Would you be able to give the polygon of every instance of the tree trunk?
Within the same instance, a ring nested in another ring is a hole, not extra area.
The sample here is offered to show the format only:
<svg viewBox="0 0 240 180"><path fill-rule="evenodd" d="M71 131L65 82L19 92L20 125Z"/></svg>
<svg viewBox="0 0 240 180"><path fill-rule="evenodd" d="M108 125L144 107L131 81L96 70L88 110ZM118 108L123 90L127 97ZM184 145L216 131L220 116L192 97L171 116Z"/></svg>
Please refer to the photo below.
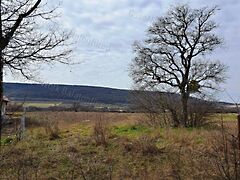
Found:
<svg viewBox="0 0 240 180"><path fill-rule="evenodd" d="M3 61L2 52L0 49L0 145L1 147L2 134L3 118L2 105L3 107Z"/></svg>
<svg viewBox="0 0 240 180"><path fill-rule="evenodd" d="M182 125L185 127L189 126L188 125L188 118L189 120L188 113L188 95L185 93L183 93L182 96L182 101L181 99L182 103Z"/></svg>
<svg viewBox="0 0 240 180"><path fill-rule="evenodd" d="M2 113L3 97L3 64L4 64L3 60L3 56L2 54L3 50L4 49L0 48L0 147L1 145L2 138L2 134L3 118ZM3 40L2 23L2 1L0 0L0 43L1 45Z"/></svg>

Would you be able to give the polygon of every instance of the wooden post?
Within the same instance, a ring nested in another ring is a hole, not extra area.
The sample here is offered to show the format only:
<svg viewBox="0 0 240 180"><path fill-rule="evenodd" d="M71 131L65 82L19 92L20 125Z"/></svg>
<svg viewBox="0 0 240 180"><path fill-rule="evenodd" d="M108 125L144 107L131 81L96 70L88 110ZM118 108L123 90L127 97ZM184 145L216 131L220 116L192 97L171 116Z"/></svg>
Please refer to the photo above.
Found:
<svg viewBox="0 0 240 180"><path fill-rule="evenodd" d="M24 107L24 112L21 118L21 138L23 138L25 133L25 126L26 112L26 107Z"/></svg>
<svg viewBox="0 0 240 180"><path fill-rule="evenodd" d="M24 138L26 126L25 128L26 124L25 125L26 116L26 109L24 106L24 111L21 117L19 123L20 121L20 126L16 134L17 141L19 141Z"/></svg>
<svg viewBox="0 0 240 180"><path fill-rule="evenodd" d="M238 144L239 158L239 163L240 161L240 115L239 113L237 119L238 117Z"/></svg>
<svg viewBox="0 0 240 180"><path fill-rule="evenodd" d="M21 118L21 130L23 134L25 130L25 114L23 114Z"/></svg>

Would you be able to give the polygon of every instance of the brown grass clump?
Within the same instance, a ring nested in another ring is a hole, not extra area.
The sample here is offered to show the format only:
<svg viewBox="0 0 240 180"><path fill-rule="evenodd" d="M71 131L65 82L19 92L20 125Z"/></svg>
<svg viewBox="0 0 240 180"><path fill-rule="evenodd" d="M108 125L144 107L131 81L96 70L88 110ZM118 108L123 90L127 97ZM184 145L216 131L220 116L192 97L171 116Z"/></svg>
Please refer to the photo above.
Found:
<svg viewBox="0 0 240 180"><path fill-rule="evenodd" d="M95 121L94 125L93 126L93 134L92 136L94 140L97 145L102 145L106 147L108 143L107 142L109 134L108 124L106 120L107 119L103 119L106 117L100 115Z"/></svg>
<svg viewBox="0 0 240 180"><path fill-rule="evenodd" d="M145 136L141 136L137 139L133 141L133 142L127 139L124 140L126 141L122 143L125 151L128 152L140 153L140 154L144 156L151 155L156 155L162 152L162 149L159 149L156 144L156 138L154 138L149 136L143 135Z"/></svg>
<svg viewBox="0 0 240 180"><path fill-rule="evenodd" d="M159 148L156 146L156 142L155 139L152 138L148 136L143 136L141 137L137 140L135 144L136 144L138 151L139 151L144 155L155 155L161 152Z"/></svg>
<svg viewBox="0 0 240 180"><path fill-rule="evenodd" d="M46 133L49 138L49 140L54 140L60 138L60 131L58 126L58 122L56 121L47 121L45 122L45 126L44 128Z"/></svg>

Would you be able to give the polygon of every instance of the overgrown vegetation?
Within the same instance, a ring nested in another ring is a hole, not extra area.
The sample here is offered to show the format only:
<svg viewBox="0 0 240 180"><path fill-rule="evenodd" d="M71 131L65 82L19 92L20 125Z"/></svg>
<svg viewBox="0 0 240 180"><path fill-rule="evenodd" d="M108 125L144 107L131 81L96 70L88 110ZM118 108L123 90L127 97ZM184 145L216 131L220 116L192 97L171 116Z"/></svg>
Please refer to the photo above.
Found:
<svg viewBox="0 0 240 180"><path fill-rule="evenodd" d="M93 138L95 141L96 145L102 145L106 147L108 143L107 140L108 142L108 135L109 137L108 130L109 132L108 127L108 123L106 119L103 118L105 117L100 116L99 119L95 120L93 127Z"/></svg>
<svg viewBox="0 0 240 180"><path fill-rule="evenodd" d="M154 127L156 126L167 127L165 126L179 127L181 117L182 117L181 99L179 95L175 94L171 94L158 92L153 92L153 93L141 91L135 91L132 95L132 102L135 106L135 108L141 110L139 111L144 112L147 119L141 122ZM212 121L209 114L216 112L216 108L218 107L216 103L195 98L191 98L188 103L189 104L188 109L188 114L189 118L185 121L188 128L189 127L198 127L203 126ZM184 126L186 125L181 125Z"/></svg>
<svg viewBox="0 0 240 180"><path fill-rule="evenodd" d="M231 139L232 136L227 135L227 129L221 132L221 124L209 125L199 128L190 128L152 127L139 123L138 119L142 118L142 114L82 113L72 113L72 117L67 113L49 113L41 112L29 114L27 121L31 120L31 126L29 126L24 139L19 142L13 141L5 144L2 148L0 158L0 178L3 179L108 179L116 179L120 178L129 179L222 179L226 177L223 170L219 171L219 167L223 167L230 170L227 175L236 176L234 169L233 153L235 145L230 141L223 140L223 133ZM228 120L229 116L225 116L224 126L228 126L228 132L235 133L235 127L233 121ZM54 127L57 123L57 138L50 138L52 134L45 130ZM50 121L50 124L43 123L38 124L42 117L46 121ZM226 164L224 153L229 159L228 164ZM214 118L218 119L218 115Z"/></svg>

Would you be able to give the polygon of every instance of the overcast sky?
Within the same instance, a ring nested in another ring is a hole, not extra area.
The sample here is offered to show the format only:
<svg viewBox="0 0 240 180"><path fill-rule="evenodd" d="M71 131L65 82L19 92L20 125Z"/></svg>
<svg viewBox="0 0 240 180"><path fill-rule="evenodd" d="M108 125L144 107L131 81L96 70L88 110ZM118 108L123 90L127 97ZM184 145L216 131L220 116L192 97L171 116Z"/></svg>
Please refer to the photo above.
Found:
<svg viewBox="0 0 240 180"><path fill-rule="evenodd" d="M61 8L62 14L61 20L62 27L70 29L75 33L75 39L77 43L76 53L75 57L81 62L79 65L71 66L57 65L51 68L47 67L41 73L41 80L47 83L76 84L83 85L92 85L119 88L130 89L132 85L128 70L130 62L133 57L132 49L132 45L135 40L141 40L145 38L146 30L156 17L160 16L166 12L170 6L179 3L188 3L195 8L206 6L218 5L221 9L218 13L215 18L220 27L217 32L226 40L223 48L218 50L214 53L213 57L225 63L230 67L228 74L229 78L226 85L222 86L235 98L240 97L240 85L239 81L240 75L240 53L239 49L240 35L240 0L194 0L188 1L182 0L73 0L62 0ZM7 81L23 81L18 79L14 79L9 76L4 79ZM221 99L228 100L225 93L221 93ZM51 3L55 3L60 2L57 0L51 0Z"/></svg>

